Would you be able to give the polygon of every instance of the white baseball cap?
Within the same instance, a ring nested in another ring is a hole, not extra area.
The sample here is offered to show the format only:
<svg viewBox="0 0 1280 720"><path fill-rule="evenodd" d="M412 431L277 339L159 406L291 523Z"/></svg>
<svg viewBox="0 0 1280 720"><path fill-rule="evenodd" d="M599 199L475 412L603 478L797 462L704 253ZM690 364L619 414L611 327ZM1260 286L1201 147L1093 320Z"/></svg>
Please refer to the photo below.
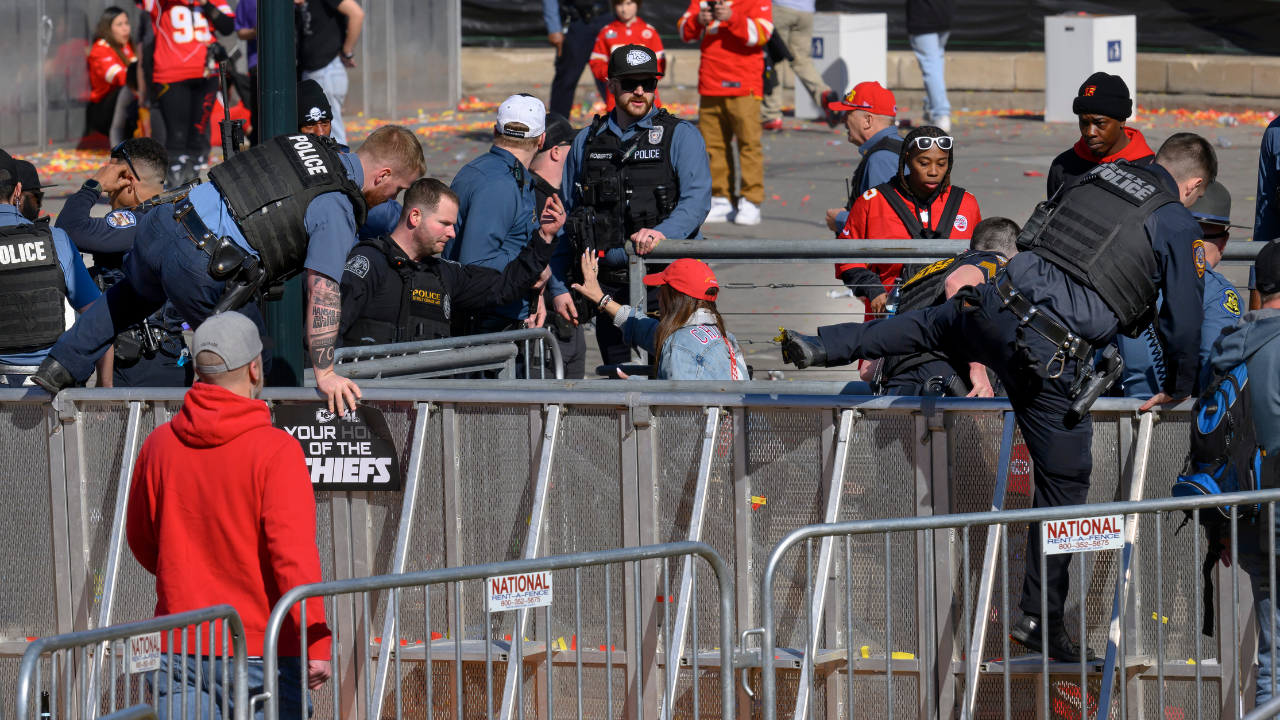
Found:
<svg viewBox="0 0 1280 720"><path fill-rule="evenodd" d="M546 111L543 102L532 95L522 93L508 97L498 108L496 127L501 134L513 137L526 138L535 138L544 134ZM529 131L509 130L505 127L510 123L519 123L528 127Z"/></svg>

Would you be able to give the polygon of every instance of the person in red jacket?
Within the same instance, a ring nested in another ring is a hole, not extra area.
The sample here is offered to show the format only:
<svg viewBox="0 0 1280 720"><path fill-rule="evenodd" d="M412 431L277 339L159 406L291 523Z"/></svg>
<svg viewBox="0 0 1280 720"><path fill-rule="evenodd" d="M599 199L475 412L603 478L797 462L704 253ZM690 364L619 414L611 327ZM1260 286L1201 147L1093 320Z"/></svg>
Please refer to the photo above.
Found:
<svg viewBox="0 0 1280 720"><path fill-rule="evenodd" d="M656 28L637 16L642 0L613 0L613 12L617 19L603 28L597 36L590 58L589 66L598 83L607 85L609 58L616 48L626 45L641 45L653 51L658 61L659 75L665 74L666 63L663 43ZM611 112L616 104L612 93L605 93L606 113ZM654 107L663 107L655 89Z"/></svg>
<svg viewBox="0 0 1280 720"><path fill-rule="evenodd" d="M701 54L699 73L699 127L707 147L713 184L711 209L704 223L732 221L742 225L757 225L761 219L759 207L764 201L764 161L761 141L760 106L763 95L764 48L773 32L771 0L693 0L678 23L681 38L685 43L700 42ZM736 209L730 200L735 164L741 171L740 195ZM737 138L738 158L731 157L730 141Z"/></svg>
<svg viewBox="0 0 1280 720"><path fill-rule="evenodd" d="M898 173L890 181L868 190L854 201L839 238L888 240L901 239L971 239L974 227L983 219L975 197L961 188L950 185L954 140L938 127L922 126L907 134L900 157ZM844 281L863 302L869 314L867 320L884 312L886 304L903 267L900 263L886 264L842 263L836 266L836 277Z"/></svg>
<svg viewBox="0 0 1280 720"><path fill-rule="evenodd" d="M156 577L156 617L226 603L236 608L244 625L249 659L249 697L261 693L264 683L262 657L267 619L278 600L293 587L321 581L321 566L316 541L315 501L309 472L299 441L273 426L269 409L258 397L263 386L262 345L255 323L239 313L229 312L211 317L196 330L193 347L198 380L187 393L180 413L170 422L160 426L144 441L135 466L127 513L127 540L138 562ZM280 633L279 656L280 718L301 720L304 701L301 691L300 606L294 606ZM314 690L330 677L331 634L325 623L323 599L307 600L308 682ZM185 682L186 707L200 707L222 693L220 660L203 659L203 688L195 687L197 656L193 633L189 630L187 668L173 673L176 683ZM154 704L162 720L167 717L170 670L167 657L162 657ZM214 652L220 652L221 637L211 637Z"/></svg>
<svg viewBox="0 0 1280 720"><path fill-rule="evenodd" d="M131 108L135 99L134 93L126 84L130 66L136 61L136 55L130 38L131 28L128 15L120 7L110 6L104 10L97 28L97 38L90 48L88 59L88 73L91 85L90 102L87 109L87 128L108 136L113 148L124 140Z"/></svg>

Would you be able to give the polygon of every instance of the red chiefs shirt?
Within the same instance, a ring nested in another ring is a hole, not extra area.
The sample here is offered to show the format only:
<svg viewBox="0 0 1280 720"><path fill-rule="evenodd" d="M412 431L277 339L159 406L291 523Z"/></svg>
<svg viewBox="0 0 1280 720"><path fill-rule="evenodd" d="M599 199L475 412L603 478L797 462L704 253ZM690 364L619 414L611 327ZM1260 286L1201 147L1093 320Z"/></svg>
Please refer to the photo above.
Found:
<svg viewBox="0 0 1280 720"><path fill-rule="evenodd" d="M88 59L88 70L91 83L91 102L100 102L112 89L125 85L127 66L105 40L100 39L92 44ZM126 45L121 49L128 64L137 59L130 45Z"/></svg>
<svg viewBox="0 0 1280 720"><path fill-rule="evenodd" d="M605 26L597 36L590 58L589 65L594 77L599 81L608 83L608 61L611 54L617 47L634 44L646 47L655 53L659 64L659 70L665 74L665 56L663 44L657 30L645 21L637 17L628 25L616 20ZM612 111L615 105L615 100L611 93L606 93L606 111ZM662 107L661 103L655 90L655 107Z"/></svg>
<svg viewBox="0 0 1280 720"><path fill-rule="evenodd" d="M910 233L878 188L871 188L855 200L839 237L850 239L878 239L882 240L911 239ZM975 226L982 220L978 203L972 194L965 192L950 232L950 239L970 241ZM899 263L889 264L842 263L836 265L835 274L837 278L850 269L866 267L876 272L886 288L891 288L901 272L903 265ZM929 208L919 210L919 219L922 225L936 230L936 218L941 215L947 200L954 188L948 185L934 200ZM903 197L908 208L913 207L911 199ZM869 306L869 302L864 299L864 305Z"/></svg>
<svg viewBox="0 0 1280 720"><path fill-rule="evenodd" d="M155 26L156 34L153 81L159 83L169 83L205 77L207 45L215 39L208 21L198 9L199 0L137 0L137 4L149 14ZM214 6L227 16L234 16L230 6L223 0L214 0Z"/></svg>
<svg viewBox="0 0 1280 720"><path fill-rule="evenodd" d="M773 32L771 0L720 0L732 9L732 16L725 22L714 20L706 27L699 24L697 17L706 0L693 0L678 23L681 38L685 43L700 42L699 95L733 97L751 95L763 98L763 50Z"/></svg>

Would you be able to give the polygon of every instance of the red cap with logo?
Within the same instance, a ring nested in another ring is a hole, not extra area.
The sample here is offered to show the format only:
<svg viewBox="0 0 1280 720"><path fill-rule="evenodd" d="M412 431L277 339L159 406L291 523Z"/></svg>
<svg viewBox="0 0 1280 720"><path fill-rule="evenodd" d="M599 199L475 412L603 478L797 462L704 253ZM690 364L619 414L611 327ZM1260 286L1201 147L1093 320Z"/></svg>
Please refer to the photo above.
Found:
<svg viewBox="0 0 1280 720"><path fill-rule="evenodd" d="M828 103L828 107L832 110L842 112L860 109L872 114L888 116L896 116L897 112L896 99L892 92L874 81L858 83L843 99Z"/></svg>
<svg viewBox="0 0 1280 720"><path fill-rule="evenodd" d="M683 258L675 261L660 273L646 275L643 281L645 285L652 286L669 285L676 290L697 299L715 301L719 287L713 271L704 263L695 259Z"/></svg>

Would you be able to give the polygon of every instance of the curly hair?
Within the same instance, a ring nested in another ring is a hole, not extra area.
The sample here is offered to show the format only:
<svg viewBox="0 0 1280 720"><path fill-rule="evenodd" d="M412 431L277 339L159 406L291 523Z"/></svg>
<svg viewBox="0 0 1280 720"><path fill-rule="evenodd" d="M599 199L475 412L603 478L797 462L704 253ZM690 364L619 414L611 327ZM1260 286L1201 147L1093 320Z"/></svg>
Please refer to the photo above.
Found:
<svg viewBox="0 0 1280 720"><path fill-rule="evenodd" d="M919 137L927 137L936 138L949 136L947 132L938 127L925 125L915 128L905 137L900 155L897 177L902 189L906 190L909 197L913 197L906 182L906 168L910 151L914 146L915 139ZM952 169L954 164L953 148L946 151L948 158L948 165L947 170L939 186L940 191L950 186Z"/></svg>

